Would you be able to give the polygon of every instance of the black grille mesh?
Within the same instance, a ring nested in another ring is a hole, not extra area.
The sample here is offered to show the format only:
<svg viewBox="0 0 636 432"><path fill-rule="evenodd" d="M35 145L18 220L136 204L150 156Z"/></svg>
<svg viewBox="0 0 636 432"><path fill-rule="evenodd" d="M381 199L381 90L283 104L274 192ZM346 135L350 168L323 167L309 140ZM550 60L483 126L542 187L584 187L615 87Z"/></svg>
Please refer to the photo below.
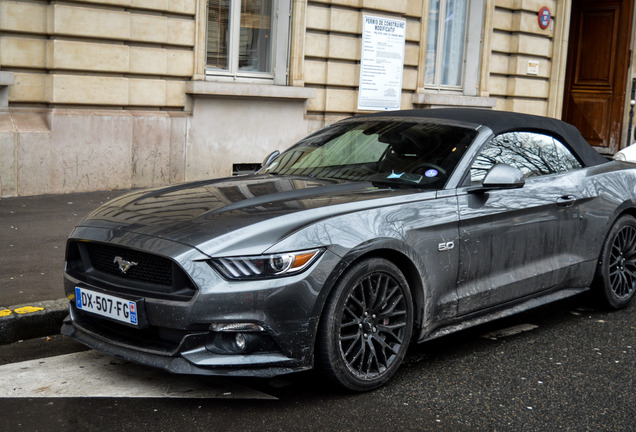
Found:
<svg viewBox="0 0 636 432"><path fill-rule="evenodd" d="M86 245L92 266L98 271L112 275L122 279L136 281L151 284L165 286L173 286L173 264L170 260L156 255L110 245L93 243L87 243ZM129 268L124 274L120 269L120 265L117 261L117 258L127 261L137 263Z"/></svg>

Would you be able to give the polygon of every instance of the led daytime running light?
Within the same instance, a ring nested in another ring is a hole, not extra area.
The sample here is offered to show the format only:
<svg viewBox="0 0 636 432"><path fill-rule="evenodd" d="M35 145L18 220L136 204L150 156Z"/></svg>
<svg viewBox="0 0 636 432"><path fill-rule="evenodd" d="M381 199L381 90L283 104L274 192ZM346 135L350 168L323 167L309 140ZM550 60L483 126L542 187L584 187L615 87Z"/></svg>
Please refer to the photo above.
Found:
<svg viewBox="0 0 636 432"><path fill-rule="evenodd" d="M294 274L302 271L313 263L318 257L322 251L321 249L315 249L296 252L256 256L228 257L213 259L209 263L225 277L229 279L243 280L250 279L263 279Z"/></svg>

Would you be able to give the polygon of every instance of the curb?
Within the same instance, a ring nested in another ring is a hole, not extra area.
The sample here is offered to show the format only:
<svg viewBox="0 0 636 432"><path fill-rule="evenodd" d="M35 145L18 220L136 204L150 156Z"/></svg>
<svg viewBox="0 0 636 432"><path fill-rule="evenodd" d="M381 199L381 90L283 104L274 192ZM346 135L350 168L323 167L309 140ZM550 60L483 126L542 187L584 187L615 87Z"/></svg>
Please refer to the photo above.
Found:
<svg viewBox="0 0 636 432"><path fill-rule="evenodd" d="M0 307L0 345L5 344L10 344L21 340L47 336L54 334L59 334L62 322L68 314L69 299L62 299L37 302L32 304L20 305L12 306L8 308Z"/></svg>

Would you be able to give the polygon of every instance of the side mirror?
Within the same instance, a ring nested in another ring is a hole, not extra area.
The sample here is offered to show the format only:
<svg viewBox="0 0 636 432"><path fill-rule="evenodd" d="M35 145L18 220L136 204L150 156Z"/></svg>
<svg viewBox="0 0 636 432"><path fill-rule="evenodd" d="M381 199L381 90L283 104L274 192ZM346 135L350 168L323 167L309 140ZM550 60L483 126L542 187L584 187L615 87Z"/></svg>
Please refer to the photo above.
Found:
<svg viewBox="0 0 636 432"><path fill-rule="evenodd" d="M266 157L262 164L262 167L264 167L268 165L276 159L280 155L280 151L279 150L275 150Z"/></svg>
<svg viewBox="0 0 636 432"><path fill-rule="evenodd" d="M481 186L474 187L468 189L468 193L476 193L485 192L491 190L520 188L524 186L525 182L522 172L518 168L505 164L495 164L488 172L483 181Z"/></svg>

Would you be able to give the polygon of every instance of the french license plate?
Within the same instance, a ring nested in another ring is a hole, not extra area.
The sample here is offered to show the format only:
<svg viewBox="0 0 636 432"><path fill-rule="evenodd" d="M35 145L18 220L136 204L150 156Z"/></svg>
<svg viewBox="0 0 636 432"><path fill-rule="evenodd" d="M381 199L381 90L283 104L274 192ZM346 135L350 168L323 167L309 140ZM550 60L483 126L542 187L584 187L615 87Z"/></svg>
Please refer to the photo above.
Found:
<svg viewBox="0 0 636 432"><path fill-rule="evenodd" d="M138 325L137 302L82 288L76 286L75 291L75 302L77 309L90 312L102 316L106 317L129 324Z"/></svg>

